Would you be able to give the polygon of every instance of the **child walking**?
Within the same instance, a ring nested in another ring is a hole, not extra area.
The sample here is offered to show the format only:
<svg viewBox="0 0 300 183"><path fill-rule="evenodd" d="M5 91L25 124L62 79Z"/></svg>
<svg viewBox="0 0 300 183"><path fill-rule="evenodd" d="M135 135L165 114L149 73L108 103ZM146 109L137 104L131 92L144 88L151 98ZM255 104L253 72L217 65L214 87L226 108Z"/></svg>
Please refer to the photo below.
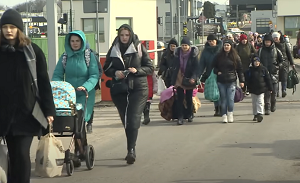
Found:
<svg viewBox="0 0 300 183"><path fill-rule="evenodd" d="M142 123L142 124L147 125L150 123L150 107L153 96L153 94L156 94L158 90L158 86L157 79L155 72L154 71L152 75L148 75L147 77L148 85L149 94L148 95L148 99L146 105L145 105L143 113L144 113L144 119Z"/></svg>
<svg viewBox="0 0 300 183"><path fill-rule="evenodd" d="M252 105L254 118L253 121L262 122L263 118L264 110L264 95L265 91L270 91L272 94L273 87L270 75L266 67L263 66L260 62L260 61L259 57L255 56L251 59L251 61L252 65L246 73L246 80L247 86L249 89L250 94L251 92L252 101Z"/></svg>

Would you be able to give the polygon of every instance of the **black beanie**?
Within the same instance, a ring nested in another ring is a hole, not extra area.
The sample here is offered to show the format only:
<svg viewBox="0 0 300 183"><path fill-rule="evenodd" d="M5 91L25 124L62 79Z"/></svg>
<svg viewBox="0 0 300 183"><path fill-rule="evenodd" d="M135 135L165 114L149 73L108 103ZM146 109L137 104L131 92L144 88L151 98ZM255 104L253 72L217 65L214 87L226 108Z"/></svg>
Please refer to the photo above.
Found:
<svg viewBox="0 0 300 183"><path fill-rule="evenodd" d="M11 24L15 26L20 30L23 31L23 21L21 16L18 11L11 9L9 9L5 11L2 16L0 22L0 27L1 27L6 24Z"/></svg>
<svg viewBox="0 0 300 183"><path fill-rule="evenodd" d="M264 41L268 40L273 42L273 40L272 35L268 34L264 36Z"/></svg>
<svg viewBox="0 0 300 183"><path fill-rule="evenodd" d="M210 40L218 40L216 36L213 34L211 34L207 36L207 41Z"/></svg>
<svg viewBox="0 0 300 183"><path fill-rule="evenodd" d="M223 41L223 45L227 43L231 45L232 46L233 45L233 41L228 39L226 39Z"/></svg>
<svg viewBox="0 0 300 183"><path fill-rule="evenodd" d="M181 41L181 45L184 44L186 44L190 46L191 42L190 44L190 39L187 37L183 37Z"/></svg>
<svg viewBox="0 0 300 183"><path fill-rule="evenodd" d="M178 42L177 41L175 38L173 38L169 41L169 45L173 44L177 46L176 47L178 46Z"/></svg>

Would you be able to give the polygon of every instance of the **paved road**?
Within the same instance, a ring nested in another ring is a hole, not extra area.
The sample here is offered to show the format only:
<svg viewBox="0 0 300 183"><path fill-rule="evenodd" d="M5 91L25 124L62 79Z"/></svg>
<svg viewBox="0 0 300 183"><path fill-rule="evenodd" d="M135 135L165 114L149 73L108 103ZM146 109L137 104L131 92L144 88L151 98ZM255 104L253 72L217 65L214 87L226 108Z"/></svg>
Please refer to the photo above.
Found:
<svg viewBox="0 0 300 183"><path fill-rule="evenodd" d="M212 116L213 112L213 105L202 100L203 105L199 110L193 123L188 123L182 126L177 126L175 122L162 121L156 103L152 105L151 117L152 121L148 126L141 126L137 147L137 162L133 165L128 166L124 160L126 154L125 135L116 111L114 107L96 108L94 132L89 138L90 143L94 145L96 150L96 165L93 171L87 171L84 165L76 171L72 177L67 177L64 169L62 177L49 179L32 176L32 183L72 183L76 182L89 183L107 182L112 183L236 183L299 183L300 177L300 135L299 131L300 127L299 119L300 95L299 91L292 96L290 92L286 99L279 99L278 110L265 118L263 123L257 124L252 122L251 106L249 97L242 102L235 105L235 124L220 124L221 118ZM37 141L32 145L32 160L34 160L34 153ZM67 148L69 139L64 138L63 142ZM204 97L200 93L199 98ZM34 163L32 169L34 170Z"/></svg>

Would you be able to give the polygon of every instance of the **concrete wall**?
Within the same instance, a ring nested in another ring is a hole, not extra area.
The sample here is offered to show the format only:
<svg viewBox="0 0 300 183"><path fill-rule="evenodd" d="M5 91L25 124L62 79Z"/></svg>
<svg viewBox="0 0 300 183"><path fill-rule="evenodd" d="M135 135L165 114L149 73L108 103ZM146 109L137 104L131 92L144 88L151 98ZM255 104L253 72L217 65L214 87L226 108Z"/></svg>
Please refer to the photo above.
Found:
<svg viewBox="0 0 300 183"><path fill-rule="evenodd" d="M273 28L271 29L276 30L275 27L277 19L272 17L272 11L268 10L263 10L265 11L252 11L251 14L251 19L252 23L251 26L251 30L252 32L256 32L257 30L257 19L269 18L273 23Z"/></svg>
<svg viewBox="0 0 300 183"><path fill-rule="evenodd" d="M157 38L156 25L157 25L156 18L156 0L110 0L109 2L108 13L99 13L99 18L104 18L104 26L105 42L100 44L100 49L101 53L106 53L111 45L113 40L116 36L116 29L118 28L116 25L116 18L131 18L132 25L134 32L138 35L140 40L154 40L156 45ZM74 21L73 30L83 30L83 23L82 19L87 18L95 18L97 14L93 13L83 13L83 1L73 1ZM62 1L62 6L65 11L70 10L70 5L68 1ZM134 10L131 8L135 7Z"/></svg>
<svg viewBox="0 0 300 183"><path fill-rule="evenodd" d="M277 8L278 6L277 12L277 16L299 16L300 12L299 13L300 1L298 0L277 0Z"/></svg>

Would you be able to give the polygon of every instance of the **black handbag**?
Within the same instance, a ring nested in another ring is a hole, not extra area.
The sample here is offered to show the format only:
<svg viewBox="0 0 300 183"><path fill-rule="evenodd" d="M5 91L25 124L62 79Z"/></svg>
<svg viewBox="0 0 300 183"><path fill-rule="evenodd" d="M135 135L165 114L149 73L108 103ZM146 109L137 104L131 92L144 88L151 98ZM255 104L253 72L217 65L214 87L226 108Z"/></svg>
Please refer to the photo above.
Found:
<svg viewBox="0 0 300 183"><path fill-rule="evenodd" d="M183 77L182 81L182 85L186 87L196 87L196 82L192 84L191 82L190 84L190 79L192 78L189 78Z"/></svg>
<svg viewBox="0 0 300 183"><path fill-rule="evenodd" d="M111 95L116 95L128 93L128 89L129 89L127 82L126 84L126 79L122 79L122 80L117 81L113 83L112 84L110 90Z"/></svg>

